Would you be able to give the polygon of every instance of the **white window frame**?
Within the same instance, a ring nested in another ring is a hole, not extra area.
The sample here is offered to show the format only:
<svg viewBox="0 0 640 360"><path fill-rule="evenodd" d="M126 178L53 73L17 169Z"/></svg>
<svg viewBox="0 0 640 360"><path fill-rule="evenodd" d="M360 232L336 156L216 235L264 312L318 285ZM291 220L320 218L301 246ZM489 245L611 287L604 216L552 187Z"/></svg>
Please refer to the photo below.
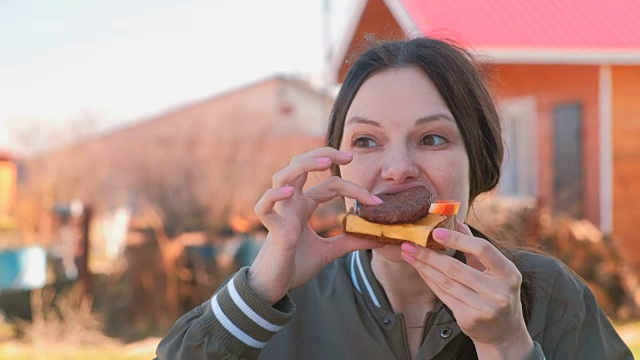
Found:
<svg viewBox="0 0 640 360"><path fill-rule="evenodd" d="M503 136L505 140L505 156L503 164L501 180L497 190L499 195L509 197L535 197L539 195L538 173L539 169L538 154L537 103L533 96L520 97L505 99L499 103L503 128Z"/></svg>

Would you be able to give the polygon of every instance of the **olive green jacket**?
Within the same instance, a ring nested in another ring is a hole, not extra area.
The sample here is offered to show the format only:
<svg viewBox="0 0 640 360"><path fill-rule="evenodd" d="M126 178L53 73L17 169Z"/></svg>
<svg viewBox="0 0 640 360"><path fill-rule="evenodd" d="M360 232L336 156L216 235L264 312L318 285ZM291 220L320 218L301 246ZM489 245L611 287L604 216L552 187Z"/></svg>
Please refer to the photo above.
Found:
<svg viewBox="0 0 640 360"><path fill-rule="evenodd" d="M161 341L157 350L158 359L313 359L410 359L404 316L393 311L382 287L376 280L370 266L371 251L359 251L344 256L329 265L308 283L292 291L273 307L267 306L247 285L247 268L242 269L208 301L181 317ZM615 359L633 359L632 355L598 305L591 291L573 272L553 258L531 253L521 253L516 258L520 271L533 276L533 302L527 328L536 346L529 359ZM423 342L416 359L463 359L476 357L473 344L461 331L447 308L442 306L439 310L428 314L424 320Z"/></svg>

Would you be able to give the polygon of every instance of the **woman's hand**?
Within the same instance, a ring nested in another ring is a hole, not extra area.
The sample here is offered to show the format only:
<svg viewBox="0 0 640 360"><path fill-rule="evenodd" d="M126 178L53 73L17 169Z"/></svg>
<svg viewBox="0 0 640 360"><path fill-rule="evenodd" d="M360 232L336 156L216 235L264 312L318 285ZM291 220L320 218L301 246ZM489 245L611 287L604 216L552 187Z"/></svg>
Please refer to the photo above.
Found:
<svg viewBox="0 0 640 360"><path fill-rule="evenodd" d="M266 302L273 304L279 300L290 290L307 282L328 263L349 252L356 250L380 247L377 243L347 235L340 235L330 239L320 238L309 225L309 219L320 203L328 201L338 196L353 198L364 204L374 204L382 202L367 190L361 187L337 177L332 177L307 190L303 191L309 172L325 171L329 169L332 163L343 165L350 163L353 155L328 147L324 147L293 157L289 165L273 176L273 187L265 192L254 208L255 213L270 232L248 272L249 285Z"/></svg>
<svg viewBox="0 0 640 360"><path fill-rule="evenodd" d="M436 295L452 311L461 330L473 340L480 359L485 358L497 359L506 358L513 359L526 358L533 349L533 341L528 333L524 322L520 297L520 288L523 278L515 265L486 240L475 238L465 224L457 222L457 232L439 228L434 230L434 239L446 247L462 251L467 256L469 265L463 263L452 257L440 252L405 242L402 246L402 257L413 266Z"/></svg>

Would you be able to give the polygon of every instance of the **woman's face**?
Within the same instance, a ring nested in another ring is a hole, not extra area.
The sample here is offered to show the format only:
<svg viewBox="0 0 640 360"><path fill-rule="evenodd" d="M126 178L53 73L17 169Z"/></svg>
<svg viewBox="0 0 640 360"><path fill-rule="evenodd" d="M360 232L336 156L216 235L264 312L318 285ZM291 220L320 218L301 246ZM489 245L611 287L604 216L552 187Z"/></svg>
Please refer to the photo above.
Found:
<svg viewBox="0 0 640 360"><path fill-rule="evenodd" d="M468 208L469 180L469 162L462 136L450 111L431 80L418 68L410 67L398 69L387 69L373 75L361 85L347 113L340 149L353 153L353 162L339 168L343 178L368 189L374 194L399 192L415 186L426 186L438 200L454 200L460 202L459 218L463 218ZM378 250L389 260L401 261L398 246L387 246ZM353 207L353 199L346 199L347 208Z"/></svg>

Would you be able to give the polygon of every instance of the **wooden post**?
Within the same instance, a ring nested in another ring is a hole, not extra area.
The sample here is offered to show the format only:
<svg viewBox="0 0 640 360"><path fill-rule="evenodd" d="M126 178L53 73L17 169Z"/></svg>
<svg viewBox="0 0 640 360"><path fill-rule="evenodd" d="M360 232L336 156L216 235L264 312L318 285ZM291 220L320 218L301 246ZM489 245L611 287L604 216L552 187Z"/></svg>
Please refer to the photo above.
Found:
<svg viewBox="0 0 640 360"><path fill-rule="evenodd" d="M84 204L80 221L80 239L78 249L77 257L78 277L82 287L84 297L87 299L92 299L92 279L89 265L90 243L90 227L93 214L93 210L91 206L85 205Z"/></svg>

